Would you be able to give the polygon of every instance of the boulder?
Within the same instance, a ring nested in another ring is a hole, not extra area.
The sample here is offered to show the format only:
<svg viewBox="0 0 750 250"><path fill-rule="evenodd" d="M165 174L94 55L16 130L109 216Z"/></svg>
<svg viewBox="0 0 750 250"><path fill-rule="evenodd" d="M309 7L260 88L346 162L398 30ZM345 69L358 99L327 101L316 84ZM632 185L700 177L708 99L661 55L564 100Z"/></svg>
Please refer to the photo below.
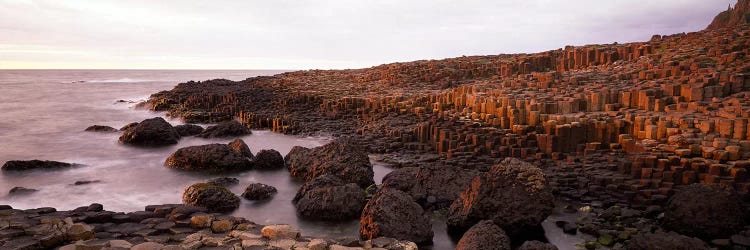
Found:
<svg viewBox="0 0 750 250"><path fill-rule="evenodd" d="M10 190L9 189L8 195L14 196L17 195L27 195L38 191L37 189L33 189L22 187L15 187Z"/></svg>
<svg viewBox="0 0 750 250"><path fill-rule="evenodd" d="M203 132L204 128L198 125L192 124L184 124L180 125L174 126L175 130L177 131L180 136L184 137L197 135Z"/></svg>
<svg viewBox="0 0 750 250"><path fill-rule="evenodd" d="M251 134L251 131L245 126L237 121L233 120L231 121L223 122L213 126L207 128L201 133L197 135L198 137L209 138L226 137L230 137L241 136Z"/></svg>
<svg viewBox="0 0 750 250"><path fill-rule="evenodd" d="M547 181L541 169L521 160L513 158L507 158L497 165L493 166L488 172L475 177L456 201L450 206L447 224L449 232L455 235L460 235L481 220L491 220L505 231L512 239L533 232L537 232L542 221L550 215L554 206L553 202L554 198L548 186Z"/></svg>
<svg viewBox="0 0 750 250"><path fill-rule="evenodd" d="M253 183L248 185L241 196L249 200L265 200L271 198L278 191L275 187L268 185L260 183Z"/></svg>
<svg viewBox="0 0 750 250"><path fill-rule="evenodd" d="M177 169L216 172L224 172L248 170L252 168L252 163L251 159L234 150L233 148L225 144L207 144L209 145L192 146L179 149L167 158L165 165L169 167Z"/></svg>
<svg viewBox="0 0 750 250"><path fill-rule="evenodd" d="M336 176L346 183L357 183L361 188L366 188L374 184L374 173L367 154L363 148L355 144L351 139L345 138L340 138L323 146L310 149L295 146L285 158L286 165L292 176L296 179L304 181L309 181L326 174L330 174Z"/></svg>
<svg viewBox="0 0 750 250"><path fill-rule="evenodd" d="M120 131L124 131L131 128L136 127L134 126L138 125L138 122L134 122L127 124L119 129Z"/></svg>
<svg viewBox="0 0 750 250"><path fill-rule="evenodd" d="M224 187L206 183L197 183L190 186L184 191L182 200L184 204L204 207L213 212L229 212L239 207L240 198Z"/></svg>
<svg viewBox="0 0 750 250"><path fill-rule="evenodd" d="M676 193L667 203L664 213L664 218L661 224L668 229L686 235L705 239L728 238L735 233L743 228L745 220L744 210L741 203L741 199L730 191L725 190L721 186L697 184L693 184Z"/></svg>
<svg viewBox="0 0 750 250"><path fill-rule="evenodd" d="M217 185L227 187L233 186L239 184L239 179L231 177L219 177L211 179L206 182L210 184Z"/></svg>
<svg viewBox="0 0 750 250"><path fill-rule="evenodd" d="M360 237L364 240L374 239L380 237L387 237L414 242L418 244L429 244L432 240L433 234L430 216L423 210L421 206L412 200L411 196L399 190L393 189L385 188L379 190L367 203L362 213L360 221Z"/></svg>
<svg viewBox="0 0 750 250"><path fill-rule="evenodd" d="M665 249L696 250L706 250L710 249L706 243L699 239L686 236L673 232L656 232L654 233L644 233L634 236L629 242L626 249L631 250L642 250Z"/></svg>
<svg viewBox="0 0 750 250"><path fill-rule="evenodd" d="M180 138L179 133L166 121L160 117L147 119L130 128L126 129L122 136L119 139L120 142L127 144L142 146L159 146L176 144Z"/></svg>
<svg viewBox="0 0 750 250"><path fill-rule="evenodd" d="M355 183L346 183L337 177L330 175L324 175L306 183L300 188L293 200L297 211L300 216L305 218L312 219L333 221L342 220L347 220L359 217L366 202L366 198L364 190Z"/></svg>
<svg viewBox="0 0 750 250"><path fill-rule="evenodd" d="M383 187L394 188L403 191L412 196L417 203L428 209L439 209L448 207L452 202L458 198L460 194L478 173L477 171L467 170L458 167L448 166L432 165L424 167L413 167L401 168L393 171L383 178Z"/></svg>
<svg viewBox="0 0 750 250"><path fill-rule="evenodd" d="M278 239L291 239L295 240L301 236L300 231L292 226L285 224L278 224L276 225L267 225L261 229L261 235L265 238L273 240Z"/></svg>
<svg viewBox="0 0 750 250"><path fill-rule="evenodd" d="M284 167L285 162L283 157L278 151L271 149L266 149L259 151L255 157L254 162L254 166L258 169L280 169Z"/></svg>
<svg viewBox="0 0 750 250"><path fill-rule="evenodd" d="M66 168L74 166L74 164L62 162L54 161L31 160L23 161L17 161L7 161L1 168L2 170L7 171L19 171L23 170L44 169L59 169Z"/></svg>
<svg viewBox="0 0 750 250"><path fill-rule="evenodd" d="M93 125L86 128L85 131L90 132L117 132L120 131L110 126L94 125Z"/></svg>
<svg viewBox="0 0 750 250"><path fill-rule="evenodd" d="M511 250L510 240L503 230L498 226L494 224L492 220L484 220L474 225L466 232L464 234L456 246L455 250L473 250L477 249L486 250Z"/></svg>
<svg viewBox="0 0 750 250"><path fill-rule="evenodd" d="M516 250L559 250L556 246L549 243L540 242L540 241L533 240L531 241L526 241Z"/></svg>
<svg viewBox="0 0 750 250"><path fill-rule="evenodd" d="M239 139L234 140L228 144L232 150L242 155L243 156L248 158L253 159L254 157L249 147L243 140Z"/></svg>

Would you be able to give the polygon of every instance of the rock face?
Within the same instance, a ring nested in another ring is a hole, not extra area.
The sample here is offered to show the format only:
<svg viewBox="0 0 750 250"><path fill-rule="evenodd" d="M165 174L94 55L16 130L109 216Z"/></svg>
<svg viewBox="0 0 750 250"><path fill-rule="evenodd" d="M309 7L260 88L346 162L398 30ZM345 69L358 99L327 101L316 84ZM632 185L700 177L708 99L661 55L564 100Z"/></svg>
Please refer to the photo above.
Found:
<svg viewBox="0 0 750 250"><path fill-rule="evenodd" d="M706 29L715 29L729 27L734 27L738 25L746 24L750 23L750 0L739 0L737 4L734 7L722 12L715 17L712 22Z"/></svg>
<svg viewBox="0 0 750 250"><path fill-rule="evenodd" d="M667 233L663 232L657 232L655 233L650 233L635 235L629 242L627 249L630 250L642 250L665 249L697 250L705 250L710 249L707 244L699 239L689 237L672 232Z"/></svg>
<svg viewBox="0 0 750 250"><path fill-rule="evenodd" d="M216 172L227 172L248 170L252 168L252 164L251 159L245 156L242 152L238 152L228 145L224 144L209 144L204 145L181 148L167 158L165 165L169 167L177 169Z"/></svg>
<svg viewBox="0 0 750 250"><path fill-rule="evenodd" d="M157 117L155 118L147 119L130 128L126 129L122 136L118 139L121 143L143 146L159 146L176 144L180 138L179 133L166 121L163 118Z"/></svg>
<svg viewBox="0 0 750 250"><path fill-rule="evenodd" d="M23 170L44 169L57 169L68 168L74 166L74 164L55 161L29 160L27 161L8 161L3 165L1 169L5 171L18 171Z"/></svg>
<svg viewBox="0 0 750 250"><path fill-rule="evenodd" d="M248 128L237 121L232 120L232 121L223 122L213 126L207 128L201 133L196 136L205 138L228 137L240 136L244 135L251 134L251 132Z"/></svg>
<svg viewBox="0 0 750 250"><path fill-rule="evenodd" d="M293 201L299 215L305 218L312 219L333 221L353 219L359 217L366 202L366 198L364 190L355 183L345 183L340 179L331 175L324 175L304 184L297 193Z"/></svg>
<svg viewBox="0 0 750 250"><path fill-rule="evenodd" d="M385 188L380 190L369 200L362 213L360 221L360 235L363 240L385 237L412 241L418 244L431 243L433 235L432 226L429 215L425 213L421 206L412 200L411 196L399 190Z"/></svg>
<svg viewBox="0 0 750 250"><path fill-rule="evenodd" d="M182 200L184 204L198 206L207 208L210 212L229 212L239 207L240 198L224 187L205 183L196 183L186 189L183 194Z"/></svg>
<svg viewBox="0 0 750 250"><path fill-rule="evenodd" d="M489 220L484 220L476 224L466 232L464 234L458 243L455 249L458 250L474 250L478 249L487 250L511 250L510 240L502 229Z"/></svg>
<svg viewBox="0 0 750 250"><path fill-rule="evenodd" d="M427 166L425 167L411 167L396 169L383 178L383 187L398 189L405 192L410 195L421 205L425 208L431 208L438 209L448 207L452 202L458 198L460 194L478 173L477 171L462 169L462 168L446 166Z"/></svg>
<svg viewBox="0 0 750 250"><path fill-rule="evenodd" d="M97 125L93 125L85 129L85 131L92 132L118 132L118 130L112 127L108 126Z"/></svg>
<svg viewBox="0 0 750 250"><path fill-rule="evenodd" d="M312 180L322 175L329 174L336 176L346 183L357 183L360 187L365 188L375 183L373 179L374 173L367 154L364 149L358 146L352 141L346 138L340 138L323 146L310 149L295 146L285 158L286 164L292 176L297 179L305 181Z"/></svg>
<svg viewBox="0 0 750 250"><path fill-rule="evenodd" d="M260 183L251 183L246 189L241 196L249 200L263 200L270 199L278 191L275 187L268 185Z"/></svg>
<svg viewBox="0 0 750 250"><path fill-rule="evenodd" d="M515 237L538 228L543 220L551 213L554 206L553 198L545 177L540 169L526 162L513 158L508 158L491 168L489 172L475 177L468 187L450 207L448 219L448 228L451 233L459 235L481 220L491 220L506 231L511 238Z"/></svg>
<svg viewBox="0 0 750 250"><path fill-rule="evenodd" d="M278 151L271 149L266 149L259 151L255 157L254 163L256 168L261 169L279 169L284 167L285 162L283 157Z"/></svg>
<svg viewBox="0 0 750 250"><path fill-rule="evenodd" d="M663 226L669 229L685 235L706 239L727 238L743 228L745 218L740 198L725 190L720 187L700 184L692 184L676 194L668 201L664 214Z"/></svg>
<svg viewBox="0 0 750 250"><path fill-rule="evenodd" d="M203 132L204 128L200 126L193 124L182 124L184 125L180 125L174 126L174 127L180 136L184 137L197 135Z"/></svg>

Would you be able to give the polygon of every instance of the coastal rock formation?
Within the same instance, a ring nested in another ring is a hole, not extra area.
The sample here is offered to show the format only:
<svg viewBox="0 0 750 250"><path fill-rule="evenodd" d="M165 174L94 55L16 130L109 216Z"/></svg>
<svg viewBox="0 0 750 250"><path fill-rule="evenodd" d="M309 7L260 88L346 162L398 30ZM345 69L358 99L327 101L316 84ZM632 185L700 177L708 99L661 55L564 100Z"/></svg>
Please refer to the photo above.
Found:
<svg viewBox="0 0 750 250"><path fill-rule="evenodd" d="M257 169L280 169L284 167L285 163L283 156L277 151L272 149L265 149L258 152L254 160L254 164Z"/></svg>
<svg viewBox="0 0 750 250"><path fill-rule="evenodd" d="M512 250L510 240L502 229L489 220L479 222L466 231L457 244L455 250L476 250L480 249L485 250Z"/></svg>
<svg viewBox="0 0 750 250"><path fill-rule="evenodd" d="M429 215L407 194L399 190L393 189L380 189L367 203L362 213L360 221L360 237L365 240L381 237L387 237L404 240L412 241L418 244L427 244L431 242L434 234L432 230L432 224Z"/></svg>
<svg viewBox="0 0 750 250"><path fill-rule="evenodd" d="M10 190L9 189L8 195L14 196L19 195L27 195L39 191L36 189L34 189L22 187L15 187Z"/></svg>
<svg viewBox="0 0 750 250"><path fill-rule="evenodd" d="M249 200L263 200L270 199L278 191L275 187L268 185L260 183L253 183L248 185L241 196Z"/></svg>
<svg viewBox="0 0 750 250"><path fill-rule="evenodd" d="M198 125L192 124L184 124L180 125L174 126L175 130L177 131L179 135L183 137L192 136L200 134L204 131L204 128Z"/></svg>
<svg viewBox="0 0 750 250"><path fill-rule="evenodd" d="M367 202L364 190L355 183L346 183L337 177L332 175L323 175L305 183L298 191L293 200L296 210L301 217L312 219L333 221L346 220L360 217L363 208Z"/></svg>
<svg viewBox="0 0 750 250"><path fill-rule="evenodd" d="M51 169L60 169L72 167L74 166L74 164L62 162L55 161L41 160L33 160L19 161L13 160L15 161L8 161L0 168L4 171L19 171L23 170L44 169L48 170Z"/></svg>
<svg viewBox="0 0 750 250"><path fill-rule="evenodd" d="M206 181L206 183L227 187L233 186L239 184L239 179L231 177L217 177Z"/></svg>
<svg viewBox="0 0 750 250"><path fill-rule="evenodd" d="M242 146L234 148L226 144L207 144L209 145L192 146L179 149L166 159L165 164L168 167L177 169L214 172L227 172L248 170L252 168L252 160L245 155L250 150L244 151ZM240 143L238 141L235 145Z"/></svg>
<svg viewBox="0 0 750 250"><path fill-rule="evenodd" d="M250 158L248 159L253 159L254 157L249 147L243 140L239 139L234 140L228 144L232 150L240 154L245 157Z"/></svg>
<svg viewBox="0 0 750 250"><path fill-rule="evenodd" d="M237 196L227 189L225 187L206 183L197 183L188 187L184 192L182 198L183 203L185 204L203 207L207 208L210 212L229 212L239 207L240 200Z"/></svg>
<svg viewBox="0 0 750 250"><path fill-rule="evenodd" d="M86 128L85 131L90 132L117 132L120 131L110 126L94 125L93 125Z"/></svg>
<svg viewBox="0 0 750 250"><path fill-rule="evenodd" d="M427 209L432 208L438 209L448 207L452 202L458 198L460 193L464 191L466 187L474 178L478 173L477 171L458 168L450 166L440 166L432 165L418 168L410 167L397 169L386 175L383 179L383 188L394 188L405 192L413 197L413 199Z"/></svg>
<svg viewBox="0 0 750 250"><path fill-rule="evenodd" d="M663 224L665 228L672 230L685 235L707 239L727 238L742 229L745 224L745 211L739 197L720 187L701 184L693 184L680 191L669 200L665 209Z"/></svg>
<svg viewBox="0 0 750 250"><path fill-rule="evenodd" d="M739 0L733 8L731 7L727 10L718 14L707 28L708 29L731 28L736 26L750 23L750 0Z"/></svg>
<svg viewBox="0 0 750 250"><path fill-rule="evenodd" d="M120 131L124 131L128 130L128 129L136 126L137 124L138 126L138 122L133 122L128 124L127 124L119 129Z"/></svg>
<svg viewBox="0 0 750 250"><path fill-rule="evenodd" d="M699 239L689 237L672 232L658 232L654 233L639 234L631 239L627 247L628 250L641 250L664 249L700 250L706 250L711 249L707 244Z"/></svg>
<svg viewBox="0 0 750 250"><path fill-rule="evenodd" d="M147 119L130 128L126 129L123 134L119 139L120 142L139 146L160 146L176 144L180 138L179 133L166 121L160 117Z"/></svg>
<svg viewBox="0 0 750 250"><path fill-rule="evenodd" d="M201 133L197 135L198 137L209 138L226 137L230 137L241 136L251 134L251 131L247 127L236 121L232 120L232 121L223 122L213 126L208 127Z"/></svg>
<svg viewBox="0 0 750 250"><path fill-rule="evenodd" d="M374 173L366 152L363 148L355 144L351 139L344 138L340 138L323 146L310 149L295 146L285 158L286 164L291 175L298 180L309 181L323 175L329 174L337 177L346 183L355 183L364 188L368 187L374 183Z"/></svg>
<svg viewBox="0 0 750 250"><path fill-rule="evenodd" d="M491 220L507 232L512 239L520 235L538 228L543 221L550 215L554 206L552 193L547 185L547 180L539 168L528 163L514 158L507 158L497 165L491 168L489 172L475 177L468 187L450 207L447 225L450 231L456 235L464 232L481 220Z"/></svg>

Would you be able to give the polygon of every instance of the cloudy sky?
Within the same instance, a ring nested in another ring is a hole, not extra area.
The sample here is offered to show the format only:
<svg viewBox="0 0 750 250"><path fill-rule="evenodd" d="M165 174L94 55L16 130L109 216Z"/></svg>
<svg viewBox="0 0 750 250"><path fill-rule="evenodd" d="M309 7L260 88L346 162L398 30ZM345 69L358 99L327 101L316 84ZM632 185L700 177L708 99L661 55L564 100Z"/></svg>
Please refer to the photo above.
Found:
<svg viewBox="0 0 750 250"><path fill-rule="evenodd" d="M367 67L389 62L452 57L471 55L545 51L571 45L639 41L647 40L654 34L669 34L702 30L719 11L723 11L736 0L525 0L384 0L236 0L187 1L183 0L117 0L0 0L0 68L119 68L148 69L271 69L350 68Z"/></svg>

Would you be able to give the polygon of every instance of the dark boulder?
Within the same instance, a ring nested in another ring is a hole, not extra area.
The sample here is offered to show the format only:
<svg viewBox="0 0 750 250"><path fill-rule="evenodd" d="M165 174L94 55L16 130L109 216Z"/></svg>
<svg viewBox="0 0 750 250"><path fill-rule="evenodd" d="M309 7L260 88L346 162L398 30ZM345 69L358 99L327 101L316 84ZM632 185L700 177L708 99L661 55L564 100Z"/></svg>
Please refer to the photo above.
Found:
<svg viewBox="0 0 750 250"><path fill-rule="evenodd" d="M631 250L677 249L684 250L706 250L710 249L706 243L699 239L686 236L673 232L657 232L653 233L644 233L634 236L628 243L626 249Z"/></svg>
<svg viewBox="0 0 750 250"><path fill-rule="evenodd" d="M388 237L403 240L408 240L420 244L428 244L432 242L433 233L430 217L422 208L421 206L412 200L411 196L399 190L386 188L378 191L367 203L363 210L360 220L360 237L364 240L374 239L380 237Z"/></svg>
<svg viewBox="0 0 750 250"><path fill-rule="evenodd" d="M97 125L93 125L85 129L85 131L90 132L118 132L118 130L112 127L108 126Z"/></svg>
<svg viewBox="0 0 750 250"><path fill-rule="evenodd" d="M184 204L203 207L212 212L229 212L239 207L240 198L224 187L206 183L196 183L186 189L183 194L182 200Z"/></svg>
<svg viewBox="0 0 750 250"><path fill-rule="evenodd" d="M81 185L86 185L91 184L98 183L102 182L99 180L81 180L74 182L73 186L74 185L78 186Z"/></svg>
<svg viewBox="0 0 750 250"><path fill-rule="evenodd" d="M184 125L180 125L174 126L175 130L177 131L180 136L184 137L197 135L203 132L204 128L198 125L192 124L182 124Z"/></svg>
<svg viewBox="0 0 750 250"><path fill-rule="evenodd" d="M260 183L253 183L248 186L241 196L249 200L263 200L270 199L278 191L275 187L268 185Z"/></svg>
<svg viewBox="0 0 750 250"><path fill-rule="evenodd" d="M393 171L383 178L383 187L394 188L405 192L409 194L421 205L425 208L434 209L446 208L455 200L459 197L460 194L478 173L477 171L467 170L457 167L449 166L434 165L430 166L414 168L415 167L401 168Z"/></svg>
<svg viewBox="0 0 750 250"><path fill-rule="evenodd" d="M334 221L351 219L359 217L366 202L366 198L364 190L354 183L346 183L337 177L330 175L324 175L306 183L300 188L293 200L298 214L302 217L310 219Z"/></svg>
<svg viewBox="0 0 750 250"><path fill-rule="evenodd" d="M516 250L559 250L556 246L549 243L540 242L540 241L533 240L531 241L526 241Z"/></svg>
<svg viewBox="0 0 750 250"><path fill-rule="evenodd" d="M347 183L355 183L365 189L374 183L374 173L367 154L365 150L350 139L346 138L340 138L323 146L310 149L295 146L285 158L286 164L291 175L298 180L309 181L326 174L334 175Z"/></svg>
<svg viewBox="0 0 750 250"><path fill-rule="evenodd" d="M8 195L13 195L11 196L20 195L25 195L33 193L39 191L36 189L27 188L23 187L15 187L10 190L9 189Z"/></svg>
<svg viewBox="0 0 750 250"><path fill-rule="evenodd" d="M1 169L5 171L18 171L22 170L43 169L57 169L68 168L74 166L74 164L62 162L54 161L30 160L25 161L8 161L3 165Z"/></svg>
<svg viewBox="0 0 750 250"><path fill-rule="evenodd" d="M248 170L252 168L252 162L249 158L234 150L229 145L223 144L207 144L209 145L192 146L179 149L167 158L165 165L169 167L177 169L216 172L227 172Z"/></svg>
<svg viewBox="0 0 750 250"><path fill-rule="evenodd" d="M132 128L139 124L138 122L134 122L130 123L124 126L119 129L120 131L124 131L128 129Z"/></svg>
<svg viewBox="0 0 750 250"><path fill-rule="evenodd" d="M248 146L243 140L240 139L236 139L234 140L228 144L232 150L248 158L253 159L254 157L251 151Z"/></svg>
<svg viewBox="0 0 750 250"><path fill-rule="evenodd" d="M727 238L743 228L745 220L744 210L741 203L741 199L730 191L726 190L719 186L711 185L694 184L684 188L675 194L668 202L666 206L662 223L664 227L673 231L690 236L706 239Z"/></svg>
<svg viewBox="0 0 750 250"><path fill-rule="evenodd" d="M279 169L284 167L285 162L283 157L278 151L271 149L265 149L258 152L255 157L254 162L255 167L259 169Z"/></svg>
<svg viewBox="0 0 750 250"><path fill-rule="evenodd" d="M222 186L227 187L233 186L239 184L239 179L231 177L219 177L208 180L206 183Z"/></svg>
<svg viewBox="0 0 750 250"><path fill-rule="evenodd" d="M159 146L176 144L180 138L179 133L166 121L160 117L147 119L130 128L126 129L122 136L118 140L123 143L141 146Z"/></svg>
<svg viewBox="0 0 750 250"><path fill-rule="evenodd" d="M465 232L455 248L457 250L511 250L510 240L503 230L498 226L494 224L491 220L484 220L474 225L466 232Z"/></svg>
<svg viewBox="0 0 750 250"><path fill-rule="evenodd" d="M240 136L251 134L251 131L245 126L239 122L233 120L231 121L223 122L213 126L208 127L201 133L196 136L206 138L229 137Z"/></svg>
<svg viewBox="0 0 750 250"><path fill-rule="evenodd" d="M474 178L457 200L450 206L447 224L449 232L455 235L460 235L481 220L491 220L500 227L513 239L527 235L531 232L538 232L541 222L549 216L554 206L552 193L547 185L547 181L541 169L521 160L513 158L507 158L499 164L492 167L489 172L480 175Z"/></svg>

